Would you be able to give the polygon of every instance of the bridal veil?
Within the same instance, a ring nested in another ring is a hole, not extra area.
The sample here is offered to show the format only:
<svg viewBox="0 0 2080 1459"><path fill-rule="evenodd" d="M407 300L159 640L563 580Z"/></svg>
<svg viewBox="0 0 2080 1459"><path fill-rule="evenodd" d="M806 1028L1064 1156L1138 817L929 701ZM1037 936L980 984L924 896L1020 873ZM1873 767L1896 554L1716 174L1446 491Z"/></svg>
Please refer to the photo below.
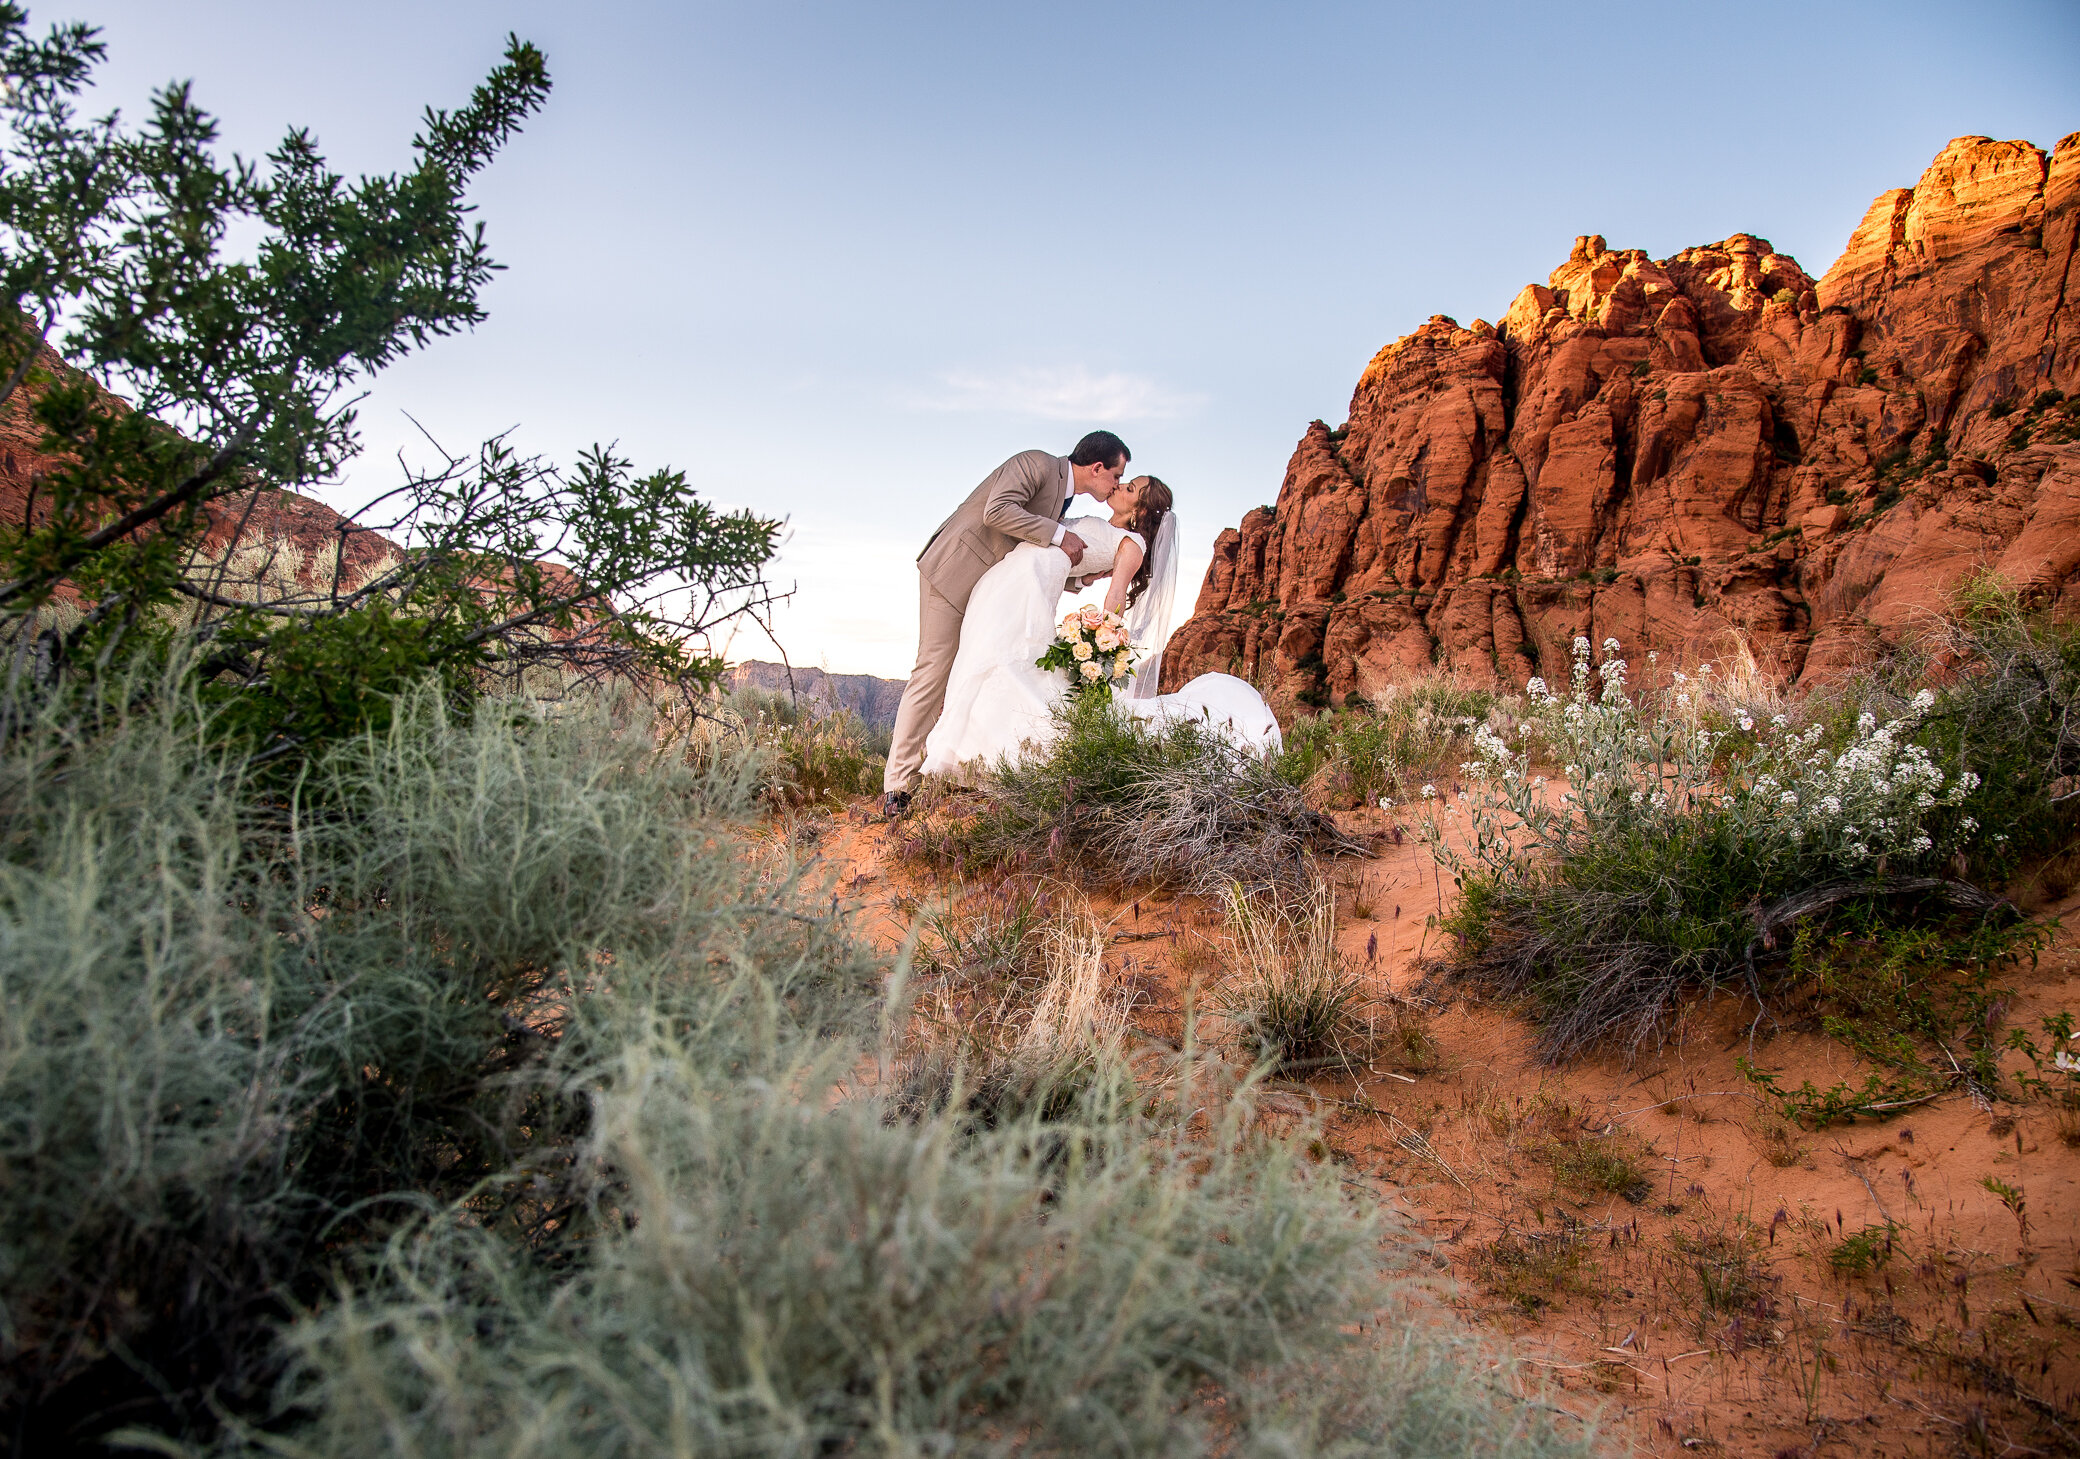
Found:
<svg viewBox="0 0 2080 1459"><path fill-rule="evenodd" d="M1127 698L1146 699L1157 695L1162 653L1170 631L1177 572L1177 513L1165 511L1150 543L1150 577L1147 587L1125 615L1125 625L1132 643L1152 646L1148 656L1132 676L1127 687Z"/></svg>

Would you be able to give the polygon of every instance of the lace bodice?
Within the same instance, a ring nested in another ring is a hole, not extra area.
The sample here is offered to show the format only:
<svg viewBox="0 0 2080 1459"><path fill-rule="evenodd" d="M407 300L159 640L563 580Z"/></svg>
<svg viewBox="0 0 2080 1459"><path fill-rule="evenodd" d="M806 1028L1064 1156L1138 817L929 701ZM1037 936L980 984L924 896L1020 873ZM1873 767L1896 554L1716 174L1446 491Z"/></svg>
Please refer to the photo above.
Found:
<svg viewBox="0 0 2080 1459"><path fill-rule="evenodd" d="M1108 572L1113 568L1120 543L1129 540L1135 542L1146 553L1147 545L1141 535L1113 525L1104 518L1085 517L1067 520L1063 526L1086 544L1086 552L1073 571L1081 577Z"/></svg>

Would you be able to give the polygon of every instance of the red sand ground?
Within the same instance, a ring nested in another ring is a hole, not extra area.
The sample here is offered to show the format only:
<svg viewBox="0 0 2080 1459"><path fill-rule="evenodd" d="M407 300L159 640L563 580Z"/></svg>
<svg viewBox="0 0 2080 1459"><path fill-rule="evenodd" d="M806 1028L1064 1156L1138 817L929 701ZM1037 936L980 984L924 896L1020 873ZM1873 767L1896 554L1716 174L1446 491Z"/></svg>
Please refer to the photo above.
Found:
<svg viewBox="0 0 2080 1459"><path fill-rule="evenodd" d="M1785 1125L1736 1070L1754 1011L1725 1000L1688 1010L1675 1037L1630 1065L1613 1057L1549 1069L1535 1059L1529 1025L1509 1012L1461 1003L1424 1013L1431 1059L1398 1064L1383 1055L1357 1077L1272 1085L1260 1105L1273 1127L1318 1122L1325 1153L1403 1218L1414 1267L1436 1269L1445 1301L1550 1376L1552 1401L1591 1413L1645 1454L2017 1454L2080 1452L2080 1147L2080 1122L2045 1103L1982 1105L1957 1092L1892 1118L1809 1132ZM1134 1027L1165 1044L1180 1037L1188 989L1218 975L1219 910L1194 899L1092 900L1112 928L1111 973L1140 992ZM1410 834L1374 859L1337 862L1339 943L1398 993L1420 983L1418 956L1439 951L1425 924L1450 889ZM921 907L942 904L950 891L894 862L893 834L857 809L811 833L877 943L897 947ZM2006 980L2021 994L2006 1021L2034 1029L2040 1014L2080 1007L2080 939L2059 930L2044 955ZM1754 1061L1823 1087L1868 1073L1842 1044L1816 1034L1769 1032L1755 1035ZM1553 1176L1555 1153L1577 1148L1626 1152L1651 1179L1640 1200L1571 1194ZM1837 1272L1828 1255L1869 1227L1876 1266L1858 1275ZM1378 812L1337 817L1357 833L1387 829ZM1983 1182L1989 1177L2021 1194L2021 1220ZM2045 913L2080 911L2078 896Z"/></svg>

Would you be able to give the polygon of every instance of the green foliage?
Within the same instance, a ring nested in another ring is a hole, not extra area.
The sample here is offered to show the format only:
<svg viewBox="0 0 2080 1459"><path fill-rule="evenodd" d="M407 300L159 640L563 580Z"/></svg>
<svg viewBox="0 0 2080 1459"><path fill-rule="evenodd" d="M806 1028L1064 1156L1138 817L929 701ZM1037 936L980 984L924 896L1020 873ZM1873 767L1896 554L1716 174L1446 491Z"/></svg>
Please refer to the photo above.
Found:
<svg viewBox="0 0 2080 1459"><path fill-rule="evenodd" d="M1434 816L1425 827L1440 860L1453 870L1462 898L1444 924L1460 938L1456 975L1486 992L1520 1004L1541 1023L1546 1055L1562 1059L1609 1039L1635 1049L1661 1031L1684 993L1736 985L1762 1001L1765 981L1782 986L1778 932L1841 903L1882 908L1885 916L1919 926L1929 914L1912 899L1938 892L1985 904L1989 899L1931 876L1896 895L1891 878L1939 869L1947 857L1981 839L1980 823L1965 807L1982 782L1969 770L1942 771L1928 747L1913 742L1936 700L1924 692L1887 724L1861 709L1796 730L1787 717L1680 673L1659 700L1637 702L1625 688L1626 667L1608 642L1592 695L1587 640L1577 640L1574 682L1564 700L1534 680L1525 742L1563 765L1569 788L1554 795L1529 769L1529 756L1483 726L1474 731L1468 825L1448 837Z"/></svg>
<svg viewBox="0 0 2080 1459"><path fill-rule="evenodd" d="M1489 691L1462 688L1442 679L1429 679L1384 690L1377 704L1347 705L1342 712L1302 716L1286 731L1277 773L1290 784L1306 788L1320 803L1346 806L1412 798L1421 781L1447 771L1469 755L1473 728L1486 721L1499 702Z"/></svg>
<svg viewBox="0 0 2080 1459"><path fill-rule="evenodd" d="M1647 1199L1652 1189L1647 1169L1630 1151L1607 1140L1577 1139L1556 1144L1551 1153L1551 1163L1556 1181L1564 1188L1586 1195L1605 1194L1618 1195L1630 1203L1639 1204Z"/></svg>
<svg viewBox="0 0 2080 1459"><path fill-rule="evenodd" d="M313 553L316 582L245 566L233 537L268 493L334 479L359 449L353 404L371 376L416 348L480 322L479 294L496 269L466 200L466 188L545 100L550 86L542 54L517 39L463 109L425 113L411 171L349 180L330 170L308 133L293 131L260 163L215 157L216 124L181 84L157 92L142 128L78 118L75 102L104 53L92 30L64 25L33 41L19 5L0 5L0 60L11 80L0 109L0 409L28 428L46 457L25 517L0 533L0 629L44 680L137 658L186 664L221 704L220 728L281 759L384 723L390 696L430 675L458 701L491 678L516 682L532 668L571 678L712 679L706 635L767 599L762 573L779 525L750 513L718 513L669 469L639 476L609 450L594 449L567 471L515 457L499 441L410 477L342 531L336 554ZM55 612L66 584L84 599L84 612Z"/></svg>
<svg viewBox="0 0 2080 1459"><path fill-rule="evenodd" d="M1588 1262L1588 1237L1581 1223L1561 1212L1552 1228L1508 1228L1491 1244L1475 1253L1473 1265L1484 1286L1531 1316L1551 1305L1555 1297L1582 1293L1586 1288L1584 1269Z"/></svg>
<svg viewBox="0 0 2080 1459"><path fill-rule="evenodd" d="M2046 940L2043 928L1964 916L1902 925L1879 903L1845 906L1825 921L1803 923L1796 932L1787 967L1772 981L1771 994L1786 1011L1803 1004L1817 1016L1821 1028L1877 1068L1858 1086L1842 1080L1823 1090L1808 1080L1795 1090L1783 1089L1775 1077L1740 1060L1743 1075L1764 1095L1776 1100L1785 1119L1816 1129L1861 1118L1890 1118L1964 1082L1984 1099L2019 1097L2027 1082L2010 1085L2000 1064L2001 1049L2022 1047L2015 1034L1999 1039L1999 1015L2016 994L1994 980L2008 964L2036 953Z"/></svg>
<svg viewBox="0 0 2080 1459"><path fill-rule="evenodd" d="M166 1425L206 1423L213 1404L255 1412L280 1361L272 1325L290 1306L324 1299L337 1256L381 1237L411 1210L457 1202L475 1224L551 1260L591 1227L569 1184L591 1097L570 1071L595 1065L627 1019L663 1018L722 1060L801 1027L854 1017L865 964L826 920L773 916L790 885L765 886L721 844L750 780L727 766L700 777L662 760L642 723L621 731L596 712L539 724L522 707L458 724L431 692L407 700L383 735L347 740L322 760L292 803L261 794L207 713L176 688L51 701L21 714L0 763L0 983L8 1010L0 1067L12 1220L0 1242L8 1426L48 1432L139 1400ZM716 985L717 967L754 979L758 996Z"/></svg>
<svg viewBox="0 0 2080 1459"><path fill-rule="evenodd" d="M32 1453L108 1435L190 1449L281 1442L313 1455L639 1453L670 1431L705 1450L789 1456L845 1447L990 1452L1008 1434L1022 1453L1360 1452L1501 1456L1587 1452L1487 1375L1491 1363L1438 1323L1357 1334L1381 1303L1378 1219L1293 1148L1253 1135L1247 1094L1189 1056L1141 1084L1100 1053L1073 1095L986 1127L952 1110L904 1110L856 1083L870 1033L905 1016L876 1002L881 970L783 859L750 857L731 826L750 809L757 778L741 763L693 771L639 712L575 707L546 720L519 702L458 722L431 691L402 702L385 731L336 744L290 804L254 791L195 698L129 687L24 717L0 754L0 1109L11 1218L0 1232L1 1420Z"/></svg>
<svg viewBox="0 0 2080 1459"><path fill-rule="evenodd" d="M1829 1251L1827 1259L1832 1270L1844 1276L1860 1276L1881 1270L1891 1261L1897 1250L1896 1238L1902 1226L1889 1220L1882 1224L1866 1226L1845 1238Z"/></svg>
<svg viewBox="0 0 2080 1459"><path fill-rule="evenodd" d="M1747 1239L1721 1230L1703 1228L1675 1233L1671 1244L1696 1278L1702 1313L1770 1310L1769 1280Z"/></svg>
<svg viewBox="0 0 2080 1459"><path fill-rule="evenodd" d="M1212 727L1190 720L1145 722L1104 701L1071 699L1057 710L1057 732L1045 753L999 763L984 785L980 810L948 821L917 823L904 847L911 857L961 872L1068 863L1122 883L1169 885L1216 897L1233 881L1251 890L1303 890L1310 880L1309 851L1351 848L1266 759L1234 746Z"/></svg>
<svg viewBox="0 0 2080 1459"><path fill-rule="evenodd" d="M1953 666L1923 726L1922 739L1948 764L1972 763L1983 776L1963 810L1981 824L1999 829L1976 841L1971 852L1974 875L1998 882L2059 855L2080 840L2080 798L2073 778L2080 775L2080 630L2030 608L2003 578L1987 572L1970 579L1960 591L1951 613L1931 630L1929 649Z"/></svg>

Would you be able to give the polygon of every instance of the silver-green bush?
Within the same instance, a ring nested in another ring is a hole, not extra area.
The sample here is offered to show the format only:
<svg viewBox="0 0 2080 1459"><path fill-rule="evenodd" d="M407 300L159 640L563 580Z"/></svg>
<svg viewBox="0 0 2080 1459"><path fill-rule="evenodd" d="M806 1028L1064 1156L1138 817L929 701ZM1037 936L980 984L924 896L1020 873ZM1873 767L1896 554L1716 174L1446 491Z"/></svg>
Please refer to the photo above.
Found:
<svg viewBox="0 0 2080 1459"><path fill-rule="evenodd" d="M1354 1453L1505 1455L1582 1452L1580 1424L1512 1396L1508 1377L1382 1275L1385 1228L1324 1169L1251 1132L1243 1099L1190 1060L1136 1077L1102 1048L1072 1096L983 1127L957 1109L897 1111L888 1059L905 1013L875 989L879 967L780 852L751 857L731 823L755 797L755 776L722 764L696 775L641 722L594 708L543 722L516 705L486 705L465 725L430 697L404 702L386 733L345 744L289 798L255 794L211 745L209 718L175 696L131 696L21 715L0 759L1 1141L11 1215L0 1235L10 1437L43 1452L110 1433L174 1450L311 1454Z"/></svg>

